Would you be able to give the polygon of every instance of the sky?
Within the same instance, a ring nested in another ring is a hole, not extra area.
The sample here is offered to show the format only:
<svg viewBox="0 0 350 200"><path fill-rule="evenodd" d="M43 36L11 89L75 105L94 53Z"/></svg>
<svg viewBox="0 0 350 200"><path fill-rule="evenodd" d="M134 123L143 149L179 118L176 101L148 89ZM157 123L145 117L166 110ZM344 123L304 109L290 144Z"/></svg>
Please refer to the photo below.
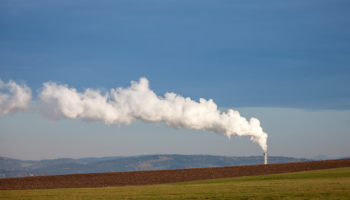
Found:
<svg viewBox="0 0 350 200"><path fill-rule="evenodd" d="M237 156L262 155L260 146L245 137L232 137L228 139L211 131L203 131L182 129L174 130L161 123L148 123L137 121L127 126L106 125L102 122L88 122L78 119L62 118L58 120L50 119L32 109L41 100L37 97L43 89L43 84L50 81L67 86L81 92L88 88L104 91L119 87L128 88L131 81L137 81L142 77L149 79L150 89L163 98L165 93L172 92L199 102L199 98L212 99L223 112L229 109L238 110L242 116L248 119L254 117L260 120L262 129L268 134L268 155L310 158L319 155L334 157L349 156L350 122L350 2L345 0L285 1L137 1L0 1L0 78L5 84L12 80L19 84L24 84L31 88L32 96L30 110L6 113L0 117L0 156L22 159L49 159L67 157L73 158L153 154L203 154Z"/></svg>

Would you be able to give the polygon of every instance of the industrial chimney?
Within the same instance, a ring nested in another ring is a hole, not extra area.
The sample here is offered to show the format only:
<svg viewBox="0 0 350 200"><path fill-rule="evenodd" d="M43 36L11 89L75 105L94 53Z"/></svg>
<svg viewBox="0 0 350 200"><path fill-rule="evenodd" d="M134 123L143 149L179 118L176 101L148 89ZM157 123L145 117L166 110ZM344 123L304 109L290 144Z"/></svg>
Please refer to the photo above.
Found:
<svg viewBox="0 0 350 200"><path fill-rule="evenodd" d="M263 163L266 164L267 164L268 160L267 162L267 155L266 151L263 155Z"/></svg>

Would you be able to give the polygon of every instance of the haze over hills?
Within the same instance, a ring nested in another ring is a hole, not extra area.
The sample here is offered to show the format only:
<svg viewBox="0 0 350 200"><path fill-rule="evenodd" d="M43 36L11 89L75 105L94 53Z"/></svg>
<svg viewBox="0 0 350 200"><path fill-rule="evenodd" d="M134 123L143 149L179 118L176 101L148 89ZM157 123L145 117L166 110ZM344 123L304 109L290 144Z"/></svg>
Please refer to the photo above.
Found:
<svg viewBox="0 0 350 200"><path fill-rule="evenodd" d="M0 157L0 178L19 177L43 175L56 175L69 174L90 173L113 172L133 171L158 170L192 168L211 167L236 166L245 165L257 165L262 164L262 156L238 157L217 156L209 155L179 155L173 154L171 155L149 155L127 156L103 157L91 157L76 159L69 158L47 159L38 161L28 160L27 161L3 157ZM268 163L272 164L277 163L299 162L315 160L323 160L332 159L325 156L317 156L312 159L298 158L278 156L268 156ZM332 158L335 159L342 159L340 158Z"/></svg>
<svg viewBox="0 0 350 200"><path fill-rule="evenodd" d="M125 157L123 156L97 158L93 157L76 159L68 158L64 158L49 160L42 160L38 161L26 160L28 161L3 157L0 157L0 178L18 177L43 175L57 175L68 174L89 173L112 172L133 171L154 170L191 168L210 167L235 166L244 165L253 165L262 164L262 156L238 157L217 156L209 155L145 155ZM269 163L282 163L295 162L310 161L310 159L275 156L269 156Z"/></svg>

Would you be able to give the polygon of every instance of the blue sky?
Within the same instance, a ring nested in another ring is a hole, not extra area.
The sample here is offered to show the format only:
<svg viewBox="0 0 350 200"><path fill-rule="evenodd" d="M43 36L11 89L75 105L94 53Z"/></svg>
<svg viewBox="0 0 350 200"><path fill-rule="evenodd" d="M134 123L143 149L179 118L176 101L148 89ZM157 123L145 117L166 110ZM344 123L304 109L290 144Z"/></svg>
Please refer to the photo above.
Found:
<svg viewBox="0 0 350 200"><path fill-rule="evenodd" d="M270 150L270 154L303 157L310 157L323 154L330 156L349 156L350 148L342 146L344 139L349 141L350 113L350 1L326 1L103 1L0 1L0 77L5 83L11 79L19 83L24 83L32 88L35 103L38 92L44 82L53 81L68 85L81 91L85 88L106 89L130 86L130 81L145 77L149 80L151 89L160 97L166 92L174 92L198 101L199 98L212 99L220 108L236 108L247 118L255 116L261 120L263 129L269 134L269 148L281 144L294 133L309 130L302 135L296 133L290 148L282 150L283 146ZM91 134L91 141L80 145L80 149L86 149L96 141L100 141L96 146L101 148L111 141L116 140L124 141L123 151L105 150L89 153L79 152L74 146L80 142L70 143L60 139L62 132L68 132L75 127L100 127L100 123L88 123L77 120L69 121L50 122L39 115L28 113L6 114L0 118L0 132L2 156L39 159L44 158L96 156L133 155L148 153L165 153L239 155L257 155L261 153L258 146L243 138L223 139L210 132L203 134L202 138L218 137L209 151L205 145L198 145L195 149L163 145L152 148L153 142L164 143L176 134L175 144L182 144L190 135L197 136L197 132L183 130L175 131L168 128L140 123L118 129L112 126L101 127L99 134ZM32 147L14 148L20 143L15 138L42 139L44 144L57 139L57 146L67 146L68 151L57 148L56 153L44 154L45 145L37 144L38 153ZM135 147L123 132L135 131L134 137L139 139L139 132L163 131L165 136L149 135L150 141L141 148ZM32 116L33 125L24 129L18 128L25 125L24 116ZM290 120L288 131L284 131L279 118ZM301 141L306 138L325 138L318 140L306 140L310 146L302 148L305 156L298 145L308 146ZM334 141L323 149L318 147L326 141ZM235 146L219 151L225 143ZM57 124L61 124L60 132L55 131ZM110 131L117 133L108 139ZM250 114L244 114L248 108ZM279 113L272 117L270 113ZM325 127L334 127L330 131ZM56 133L48 137L49 132ZM41 124L47 128L40 129ZM313 123L302 123L306 120ZM327 118L333 116L332 121Z"/></svg>

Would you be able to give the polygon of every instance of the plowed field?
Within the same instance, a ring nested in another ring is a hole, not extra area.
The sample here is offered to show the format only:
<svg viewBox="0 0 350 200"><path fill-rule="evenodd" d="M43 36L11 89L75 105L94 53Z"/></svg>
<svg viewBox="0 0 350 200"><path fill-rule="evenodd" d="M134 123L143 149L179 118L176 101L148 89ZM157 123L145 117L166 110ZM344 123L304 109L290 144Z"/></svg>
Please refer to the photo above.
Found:
<svg viewBox="0 0 350 200"><path fill-rule="evenodd" d="M200 180L234 177L245 176L262 175L293 172L346 167L350 167L350 159L342 159L338 160L317 161L307 162L287 163L279 164L257 165L226 167L202 168L167 170L146 171L126 172L100 173L82 174L62 175L44 176L30 177L14 178L0 179L0 190L18 190L41 189L74 188L108 187L125 186L149 185L189 181Z"/></svg>

